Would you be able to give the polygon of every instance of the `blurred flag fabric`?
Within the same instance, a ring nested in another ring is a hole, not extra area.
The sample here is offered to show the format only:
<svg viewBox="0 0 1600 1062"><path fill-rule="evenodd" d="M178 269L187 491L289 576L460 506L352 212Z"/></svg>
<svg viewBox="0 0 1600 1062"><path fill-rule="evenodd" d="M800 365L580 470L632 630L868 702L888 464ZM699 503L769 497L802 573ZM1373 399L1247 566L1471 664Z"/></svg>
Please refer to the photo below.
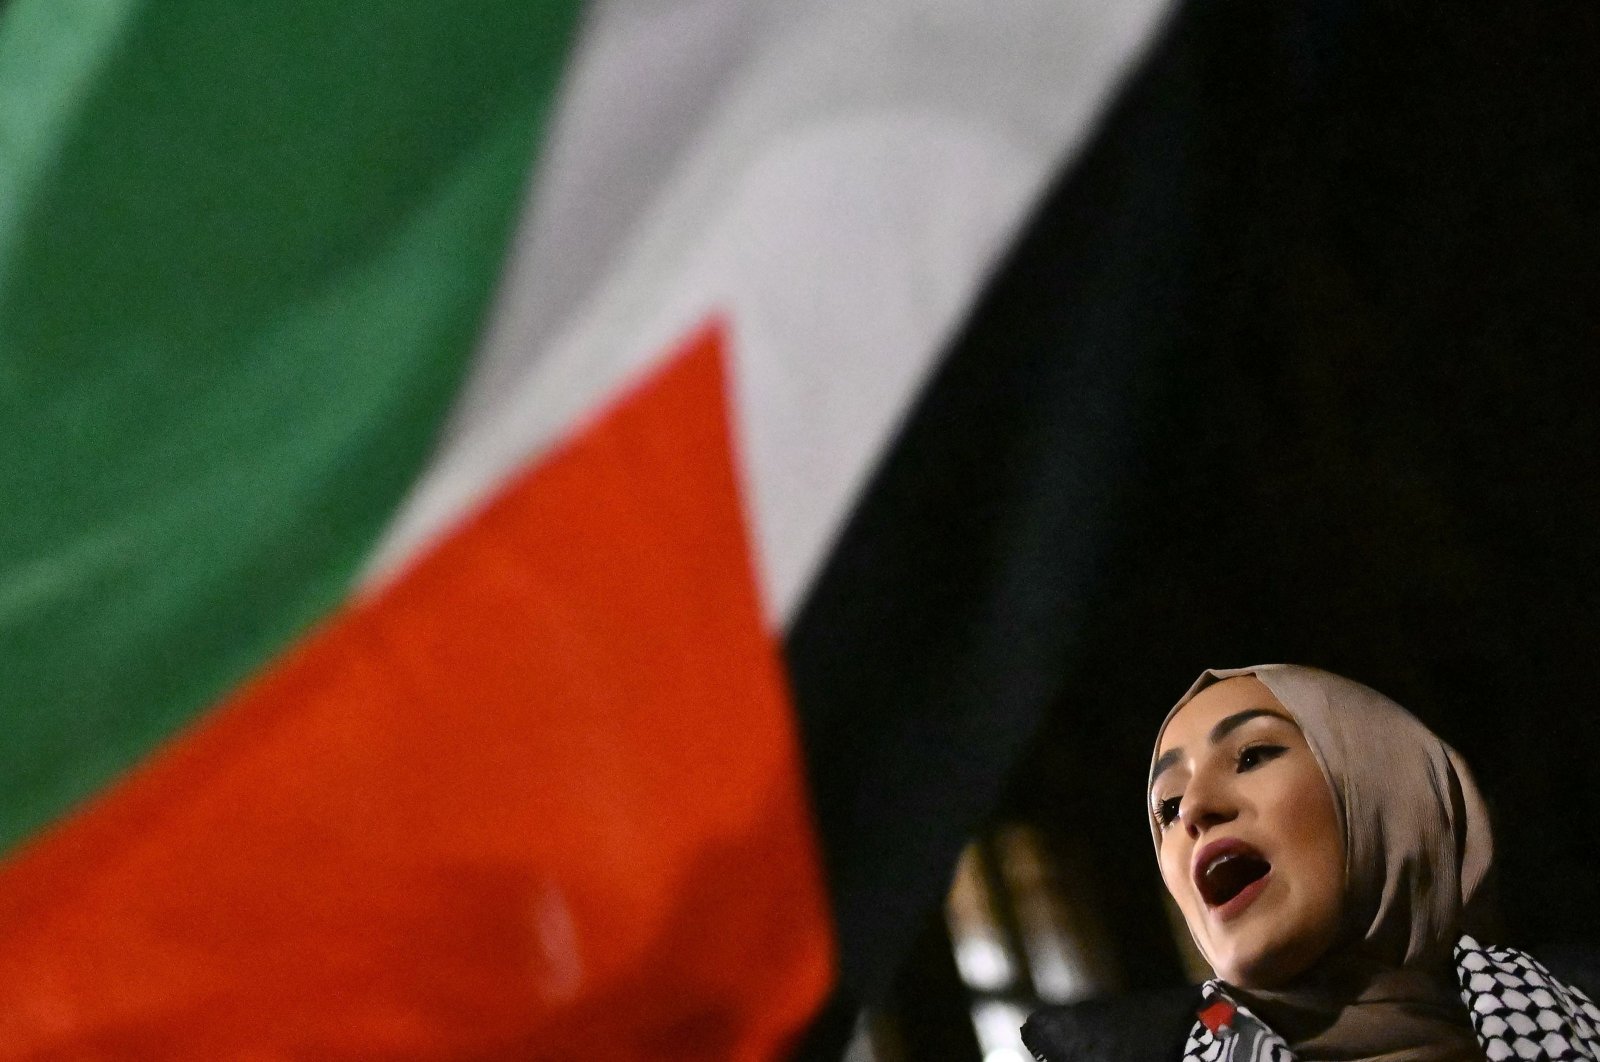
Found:
<svg viewBox="0 0 1600 1062"><path fill-rule="evenodd" d="M790 1049L831 992L873 994L1059 677L1057 626L1089 554L1065 549L1056 579L1025 563L1064 521L1094 527L1104 481L1068 471L1037 489L958 450L977 433L1007 430L1008 398L1036 386L1072 403L1080 453L1115 447L1118 381L1089 357L1047 380L948 354L993 271L1057 172L1081 151L1121 79L1156 31L1164 4L683 1L671 4L487 2L451 13L407 0L296 0L266 8L175 0L11 0L0 17L0 779L0 1058L778 1058ZM971 514L971 567L932 580L883 528L941 499ZM980 633L984 650L921 658L915 622ZM1004 489L1050 496L1048 514L987 506Z"/></svg>

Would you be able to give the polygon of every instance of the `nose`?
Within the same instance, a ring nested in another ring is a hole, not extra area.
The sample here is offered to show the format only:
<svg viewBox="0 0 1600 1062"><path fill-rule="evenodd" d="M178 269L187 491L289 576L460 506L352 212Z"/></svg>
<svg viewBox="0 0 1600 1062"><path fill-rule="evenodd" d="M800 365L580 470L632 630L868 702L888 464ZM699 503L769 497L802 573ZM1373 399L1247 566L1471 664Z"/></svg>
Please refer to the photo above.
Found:
<svg viewBox="0 0 1600 1062"><path fill-rule="evenodd" d="M1233 820L1239 812L1235 795L1226 778L1209 772L1200 772L1191 778L1180 802L1178 818L1191 839L1197 839L1208 830Z"/></svg>

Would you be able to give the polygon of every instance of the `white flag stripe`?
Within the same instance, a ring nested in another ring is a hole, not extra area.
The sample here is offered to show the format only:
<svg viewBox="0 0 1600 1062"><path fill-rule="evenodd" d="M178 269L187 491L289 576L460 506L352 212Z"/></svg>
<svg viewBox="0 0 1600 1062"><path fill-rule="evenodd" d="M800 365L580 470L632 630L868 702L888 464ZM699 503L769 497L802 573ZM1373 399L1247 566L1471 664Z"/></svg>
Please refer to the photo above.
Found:
<svg viewBox="0 0 1600 1062"><path fill-rule="evenodd" d="M382 544L369 575L381 579L712 314L727 320L734 338L739 442L769 617L776 627L791 617L876 459L991 268L1066 152L1082 143L1121 75L1154 32L1165 0L1110 3L1015 0L990 4L823 0L760 5L704 0L667 12L658 4L601 4L591 19L479 359L441 447Z"/></svg>

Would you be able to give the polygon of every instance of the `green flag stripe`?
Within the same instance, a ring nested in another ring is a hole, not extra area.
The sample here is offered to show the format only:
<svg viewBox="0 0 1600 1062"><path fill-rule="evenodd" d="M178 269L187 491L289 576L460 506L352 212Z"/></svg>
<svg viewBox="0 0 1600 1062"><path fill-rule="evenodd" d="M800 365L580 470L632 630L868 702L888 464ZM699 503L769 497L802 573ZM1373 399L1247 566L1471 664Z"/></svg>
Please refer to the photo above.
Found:
<svg viewBox="0 0 1600 1062"><path fill-rule="evenodd" d="M273 5L223 5L195 0L14 0L0 25L0 70L0 513L0 849L7 848L116 776L337 603L425 456L476 337L575 22L576 1L492 0L458 9L410 0L295 0Z"/></svg>
<svg viewBox="0 0 1600 1062"><path fill-rule="evenodd" d="M32 185L47 174L49 168L41 159L60 135L104 51L113 45L126 25L134 5L96 0L61 0L57 3L17 3L0 24L0 161L0 261L10 261L10 251L25 204L32 200Z"/></svg>

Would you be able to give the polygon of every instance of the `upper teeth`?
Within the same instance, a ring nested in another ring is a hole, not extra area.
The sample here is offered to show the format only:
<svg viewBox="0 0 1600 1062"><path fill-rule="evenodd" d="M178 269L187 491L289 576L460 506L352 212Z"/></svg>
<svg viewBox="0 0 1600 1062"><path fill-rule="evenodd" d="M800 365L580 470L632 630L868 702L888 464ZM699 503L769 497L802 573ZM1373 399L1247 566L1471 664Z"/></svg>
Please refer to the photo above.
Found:
<svg viewBox="0 0 1600 1062"><path fill-rule="evenodd" d="M1226 862L1240 857L1238 853L1226 853L1218 856L1206 864L1202 871L1202 875L1208 875L1214 870Z"/></svg>

